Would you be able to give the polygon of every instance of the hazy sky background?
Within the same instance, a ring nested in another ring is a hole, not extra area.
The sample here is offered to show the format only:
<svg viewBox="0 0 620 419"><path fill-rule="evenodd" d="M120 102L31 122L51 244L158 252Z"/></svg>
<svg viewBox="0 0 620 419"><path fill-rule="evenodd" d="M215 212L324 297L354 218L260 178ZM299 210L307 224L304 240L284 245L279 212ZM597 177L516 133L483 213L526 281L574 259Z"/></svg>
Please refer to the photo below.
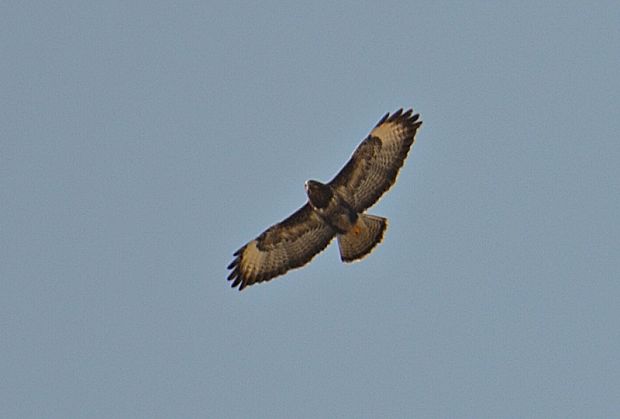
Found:
<svg viewBox="0 0 620 419"><path fill-rule="evenodd" d="M618 415L620 390L620 7L617 2L366 2L219 2L5 2L0 7L0 417L125 417L300 418L329 417L608 417ZM382 115L402 107L414 107L425 121L396 186L370 212L391 220L383 243L362 263L342 265L335 243L302 270L240 292L228 288L226 268L234 250L305 203L304 180L330 180Z"/></svg>

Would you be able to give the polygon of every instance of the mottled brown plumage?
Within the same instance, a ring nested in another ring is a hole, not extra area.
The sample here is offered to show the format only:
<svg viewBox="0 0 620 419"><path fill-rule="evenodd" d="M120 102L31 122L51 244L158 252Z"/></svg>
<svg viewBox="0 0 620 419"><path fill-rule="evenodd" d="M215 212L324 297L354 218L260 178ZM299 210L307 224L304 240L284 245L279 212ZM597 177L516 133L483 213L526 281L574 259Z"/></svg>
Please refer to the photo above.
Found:
<svg viewBox="0 0 620 419"><path fill-rule="evenodd" d="M305 205L283 221L274 225L234 253L235 258L228 268L232 270L228 277L232 285L240 290L252 284L269 280L290 270L305 265L328 245L334 237L338 237L341 259L346 262L358 260L369 254L382 239L387 225L386 218L364 214L365 210L371 206L393 185L414 141L416 132L422 123L410 108L406 113L402 109L392 114L386 114L358 147L342 170L327 185L313 180L305 183L309 199Z"/></svg>

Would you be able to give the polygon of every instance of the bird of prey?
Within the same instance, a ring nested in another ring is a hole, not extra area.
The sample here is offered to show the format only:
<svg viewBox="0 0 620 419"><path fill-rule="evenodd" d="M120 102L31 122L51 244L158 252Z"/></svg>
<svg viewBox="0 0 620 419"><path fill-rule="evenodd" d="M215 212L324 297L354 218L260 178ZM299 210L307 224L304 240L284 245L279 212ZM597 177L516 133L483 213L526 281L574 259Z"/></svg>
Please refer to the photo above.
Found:
<svg viewBox="0 0 620 419"><path fill-rule="evenodd" d="M228 278L233 288L238 286L240 290L256 283L267 281L288 271L305 265L317 254L326 248L333 238L337 237L342 262L356 261L369 254L382 239L387 226L387 219L365 213L394 183L414 141L416 133L422 122L411 108L405 112L401 109L394 113L385 115L356 149L347 163L331 181L325 184L314 180L308 180L305 184L308 202L284 220L272 226L234 253L234 259L227 268L231 271Z"/></svg>

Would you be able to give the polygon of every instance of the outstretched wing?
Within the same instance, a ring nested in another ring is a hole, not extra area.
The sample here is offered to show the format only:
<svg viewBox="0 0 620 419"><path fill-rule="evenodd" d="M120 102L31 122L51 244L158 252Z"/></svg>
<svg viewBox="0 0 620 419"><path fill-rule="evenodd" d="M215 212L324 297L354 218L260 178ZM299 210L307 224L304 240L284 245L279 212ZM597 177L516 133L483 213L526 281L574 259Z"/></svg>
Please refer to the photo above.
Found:
<svg viewBox="0 0 620 419"><path fill-rule="evenodd" d="M239 286L239 290L255 283L267 281L286 272L291 269L303 266L328 245L335 235L335 230L323 221L308 203L281 222L272 226L255 239L245 245L234 253L235 258L228 268L232 270L227 280L232 281L232 287Z"/></svg>
<svg viewBox="0 0 620 419"><path fill-rule="evenodd" d="M373 205L395 182L399 171L402 166L413 143L417 129L421 126L422 121L418 121L419 114L413 114L412 108L405 112L401 109L393 114L386 114L378 123L368 136L357 148L348 162L329 184L344 195L356 211L361 212Z"/></svg>

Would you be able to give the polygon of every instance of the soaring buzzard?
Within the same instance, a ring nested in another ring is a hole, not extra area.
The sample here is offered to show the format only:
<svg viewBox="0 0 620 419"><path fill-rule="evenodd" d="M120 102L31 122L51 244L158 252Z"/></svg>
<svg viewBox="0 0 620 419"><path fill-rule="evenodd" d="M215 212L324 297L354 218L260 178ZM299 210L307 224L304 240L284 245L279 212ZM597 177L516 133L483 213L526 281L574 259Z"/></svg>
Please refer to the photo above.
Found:
<svg viewBox="0 0 620 419"><path fill-rule="evenodd" d="M387 218L365 214L365 210L374 204L394 183L414 140L416 132L422 123L412 109L405 112L401 109L391 115L386 114L357 148L348 162L330 182L325 184L310 179L304 184L309 201L289 217L268 229L234 253L235 258L228 268L232 271L228 277L234 287L239 286L239 290L255 283L267 281L288 271L306 264L329 244L333 238L337 237L342 262L351 262L363 258L382 240L387 224Z"/></svg>

